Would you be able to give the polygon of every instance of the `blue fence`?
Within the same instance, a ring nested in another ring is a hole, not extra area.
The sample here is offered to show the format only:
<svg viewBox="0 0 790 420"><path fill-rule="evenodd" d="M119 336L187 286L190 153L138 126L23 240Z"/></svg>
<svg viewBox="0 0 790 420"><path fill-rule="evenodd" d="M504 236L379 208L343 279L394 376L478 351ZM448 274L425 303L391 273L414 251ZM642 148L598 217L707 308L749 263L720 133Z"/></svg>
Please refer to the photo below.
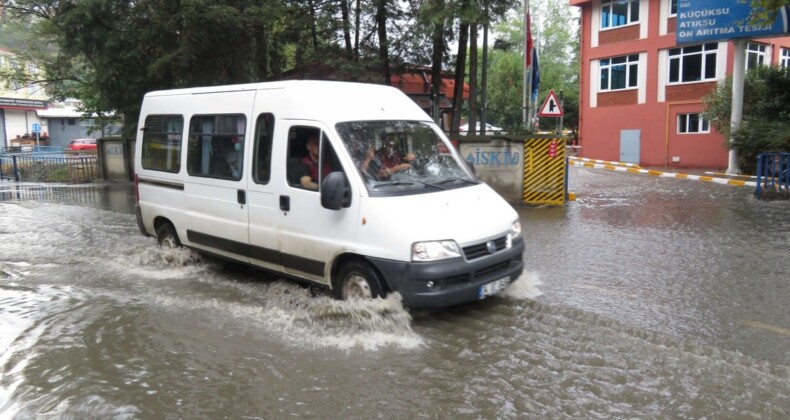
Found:
<svg viewBox="0 0 790 420"><path fill-rule="evenodd" d="M65 152L58 153L0 154L0 180L8 180L20 182L57 182L80 183L91 182L98 177L98 160L96 154L80 154Z"/></svg>
<svg viewBox="0 0 790 420"><path fill-rule="evenodd" d="M0 155L15 155L40 154L42 153L47 154L62 154L66 149L56 146L44 146L26 145L24 146L0 147Z"/></svg>
<svg viewBox="0 0 790 420"><path fill-rule="evenodd" d="M757 178L757 183L755 193L756 197L762 199L790 199L790 153L765 153L758 155Z"/></svg>

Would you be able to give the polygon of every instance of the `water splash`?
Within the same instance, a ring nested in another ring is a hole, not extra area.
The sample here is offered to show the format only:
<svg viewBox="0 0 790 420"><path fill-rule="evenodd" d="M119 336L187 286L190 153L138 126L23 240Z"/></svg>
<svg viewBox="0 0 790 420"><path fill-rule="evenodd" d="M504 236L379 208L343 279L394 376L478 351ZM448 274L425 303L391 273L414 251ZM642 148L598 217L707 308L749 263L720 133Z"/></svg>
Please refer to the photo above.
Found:
<svg viewBox="0 0 790 420"><path fill-rule="evenodd" d="M502 292L502 296L508 298L521 300L526 299L534 299L542 295L544 293L538 288L543 284L539 278L537 273L524 271L506 290Z"/></svg>

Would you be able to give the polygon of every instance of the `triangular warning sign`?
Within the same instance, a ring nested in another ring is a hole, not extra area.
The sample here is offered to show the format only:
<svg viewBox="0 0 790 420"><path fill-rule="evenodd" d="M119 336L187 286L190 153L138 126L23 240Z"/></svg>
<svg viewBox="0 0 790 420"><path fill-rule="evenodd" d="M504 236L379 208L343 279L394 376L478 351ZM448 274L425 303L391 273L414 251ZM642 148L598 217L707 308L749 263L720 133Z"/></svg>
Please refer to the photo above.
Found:
<svg viewBox="0 0 790 420"><path fill-rule="evenodd" d="M556 117L563 116L564 114L559 101L553 90L552 89L538 112L538 116L543 117Z"/></svg>

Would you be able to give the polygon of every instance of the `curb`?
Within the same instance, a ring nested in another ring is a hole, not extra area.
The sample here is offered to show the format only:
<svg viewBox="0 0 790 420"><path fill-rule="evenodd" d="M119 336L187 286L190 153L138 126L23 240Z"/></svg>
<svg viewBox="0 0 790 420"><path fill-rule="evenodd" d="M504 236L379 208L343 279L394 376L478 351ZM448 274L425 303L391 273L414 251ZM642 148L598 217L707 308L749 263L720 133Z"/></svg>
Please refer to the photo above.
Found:
<svg viewBox="0 0 790 420"><path fill-rule="evenodd" d="M574 166L600 169L604 169L621 172L626 172L661 177L695 180L705 182L709 182L726 185L756 187L756 182L722 178L718 178L709 176L692 175L680 173L676 173L642 169L631 164L621 164L624 165L633 165L631 166L621 166L609 164L604 164L588 162L581 162L574 158L569 158L569 163Z"/></svg>

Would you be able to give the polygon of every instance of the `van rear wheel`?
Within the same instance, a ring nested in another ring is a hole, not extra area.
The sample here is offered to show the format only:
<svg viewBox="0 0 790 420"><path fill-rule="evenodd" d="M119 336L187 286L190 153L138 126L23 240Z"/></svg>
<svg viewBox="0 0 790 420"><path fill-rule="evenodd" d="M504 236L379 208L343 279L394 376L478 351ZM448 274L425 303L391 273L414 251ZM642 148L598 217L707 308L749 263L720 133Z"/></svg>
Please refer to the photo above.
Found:
<svg viewBox="0 0 790 420"><path fill-rule="evenodd" d="M157 242L160 247L167 249L174 249L182 246L175 229L171 223L163 223L157 230Z"/></svg>
<svg viewBox="0 0 790 420"><path fill-rule="evenodd" d="M336 298L343 300L366 299L370 299L384 297L384 291L381 285L381 281L378 274L365 262L354 260L343 265L338 275L337 288L335 294Z"/></svg>

